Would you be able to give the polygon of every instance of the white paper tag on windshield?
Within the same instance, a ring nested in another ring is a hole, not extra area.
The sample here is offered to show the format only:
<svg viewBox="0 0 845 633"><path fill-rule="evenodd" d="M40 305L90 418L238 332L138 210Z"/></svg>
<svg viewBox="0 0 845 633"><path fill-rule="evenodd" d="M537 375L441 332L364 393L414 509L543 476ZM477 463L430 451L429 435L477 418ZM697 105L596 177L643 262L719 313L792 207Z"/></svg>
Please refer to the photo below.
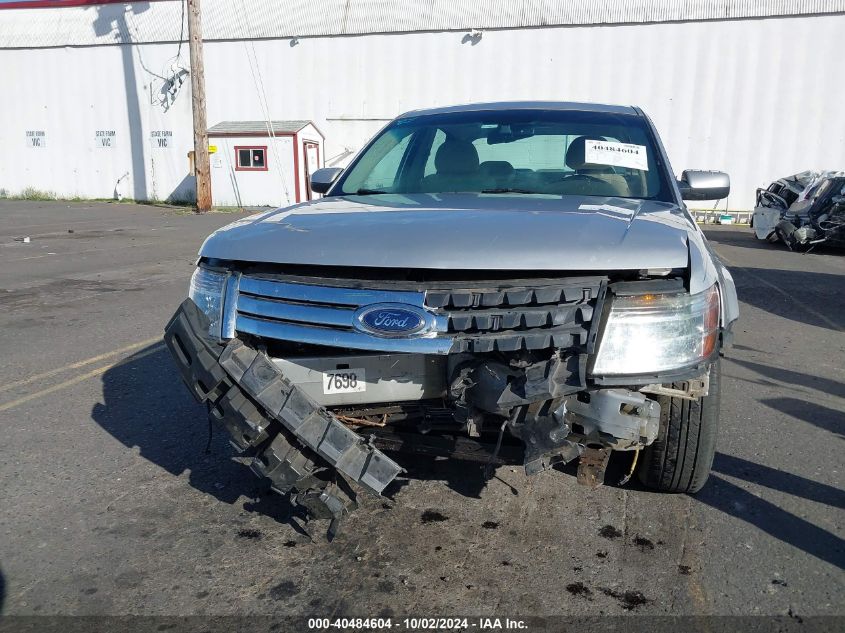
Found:
<svg viewBox="0 0 845 633"><path fill-rule="evenodd" d="M647 150L646 146L608 141L586 140L585 149L585 163L592 164L615 166L648 171Z"/></svg>

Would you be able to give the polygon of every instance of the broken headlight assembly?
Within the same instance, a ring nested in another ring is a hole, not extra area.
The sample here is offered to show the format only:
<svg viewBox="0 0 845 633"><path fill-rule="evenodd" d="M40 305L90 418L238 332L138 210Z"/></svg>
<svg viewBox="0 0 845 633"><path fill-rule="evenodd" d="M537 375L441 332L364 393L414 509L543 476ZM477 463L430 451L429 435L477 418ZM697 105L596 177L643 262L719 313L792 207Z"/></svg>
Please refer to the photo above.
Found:
<svg viewBox="0 0 845 633"><path fill-rule="evenodd" d="M591 373L601 376L650 374L687 367L702 361L713 353L717 346L719 315L719 294L715 285L698 294L652 294L614 297Z"/></svg>
<svg viewBox="0 0 845 633"><path fill-rule="evenodd" d="M208 334L219 338L221 332L221 316L226 275L222 273L213 271L202 267L197 267L191 278L189 290L189 297L209 319L210 323Z"/></svg>

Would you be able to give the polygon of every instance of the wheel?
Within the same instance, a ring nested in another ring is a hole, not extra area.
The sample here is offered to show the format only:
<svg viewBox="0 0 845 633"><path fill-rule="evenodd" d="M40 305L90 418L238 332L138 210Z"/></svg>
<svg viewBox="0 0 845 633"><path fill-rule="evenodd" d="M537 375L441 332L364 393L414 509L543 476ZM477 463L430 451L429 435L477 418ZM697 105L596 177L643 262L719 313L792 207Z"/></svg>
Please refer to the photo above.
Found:
<svg viewBox="0 0 845 633"><path fill-rule="evenodd" d="M665 396L657 397L661 407L661 417L658 435L654 442L643 450L638 471L639 480L647 487L664 492L681 493L696 493L704 486L709 476L715 453L720 412L720 363L718 359L709 369L709 394L695 401ZM672 387L681 388L681 383L675 383Z"/></svg>

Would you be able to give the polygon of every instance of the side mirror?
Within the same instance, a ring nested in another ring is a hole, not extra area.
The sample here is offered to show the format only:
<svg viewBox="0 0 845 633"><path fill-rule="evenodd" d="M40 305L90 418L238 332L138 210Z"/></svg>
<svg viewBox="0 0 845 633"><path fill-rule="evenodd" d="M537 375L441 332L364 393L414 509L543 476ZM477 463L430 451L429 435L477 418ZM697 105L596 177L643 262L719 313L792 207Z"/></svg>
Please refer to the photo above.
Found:
<svg viewBox="0 0 845 633"><path fill-rule="evenodd" d="M310 186L313 192L322 194L326 193L337 179L343 170L342 168L332 167L319 169L313 172L310 177Z"/></svg>
<svg viewBox="0 0 845 633"><path fill-rule="evenodd" d="M682 173L681 179L677 183L684 200L716 200L728 197L730 190L730 179L728 174L717 171L687 170Z"/></svg>

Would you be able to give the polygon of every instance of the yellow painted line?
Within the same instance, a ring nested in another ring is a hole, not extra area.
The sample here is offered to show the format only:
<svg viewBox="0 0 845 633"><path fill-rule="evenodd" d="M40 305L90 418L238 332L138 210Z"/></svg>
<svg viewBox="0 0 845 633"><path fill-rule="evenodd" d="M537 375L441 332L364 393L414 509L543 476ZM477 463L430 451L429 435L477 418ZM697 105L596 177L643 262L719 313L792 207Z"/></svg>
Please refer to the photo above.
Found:
<svg viewBox="0 0 845 633"><path fill-rule="evenodd" d="M116 355L122 354L159 341L162 337L158 336L142 341L96 356L61 367L57 368L14 382L5 384L0 387L0 393L20 387L40 380L47 379L58 374L92 364Z"/></svg>
<svg viewBox="0 0 845 633"><path fill-rule="evenodd" d="M101 375L111 369L127 363L131 361L135 361L150 355L164 349L164 344L162 344L116 362L90 371L86 373L44 389L2 404L0 404L0 413L23 404L69 387L94 377Z"/></svg>

